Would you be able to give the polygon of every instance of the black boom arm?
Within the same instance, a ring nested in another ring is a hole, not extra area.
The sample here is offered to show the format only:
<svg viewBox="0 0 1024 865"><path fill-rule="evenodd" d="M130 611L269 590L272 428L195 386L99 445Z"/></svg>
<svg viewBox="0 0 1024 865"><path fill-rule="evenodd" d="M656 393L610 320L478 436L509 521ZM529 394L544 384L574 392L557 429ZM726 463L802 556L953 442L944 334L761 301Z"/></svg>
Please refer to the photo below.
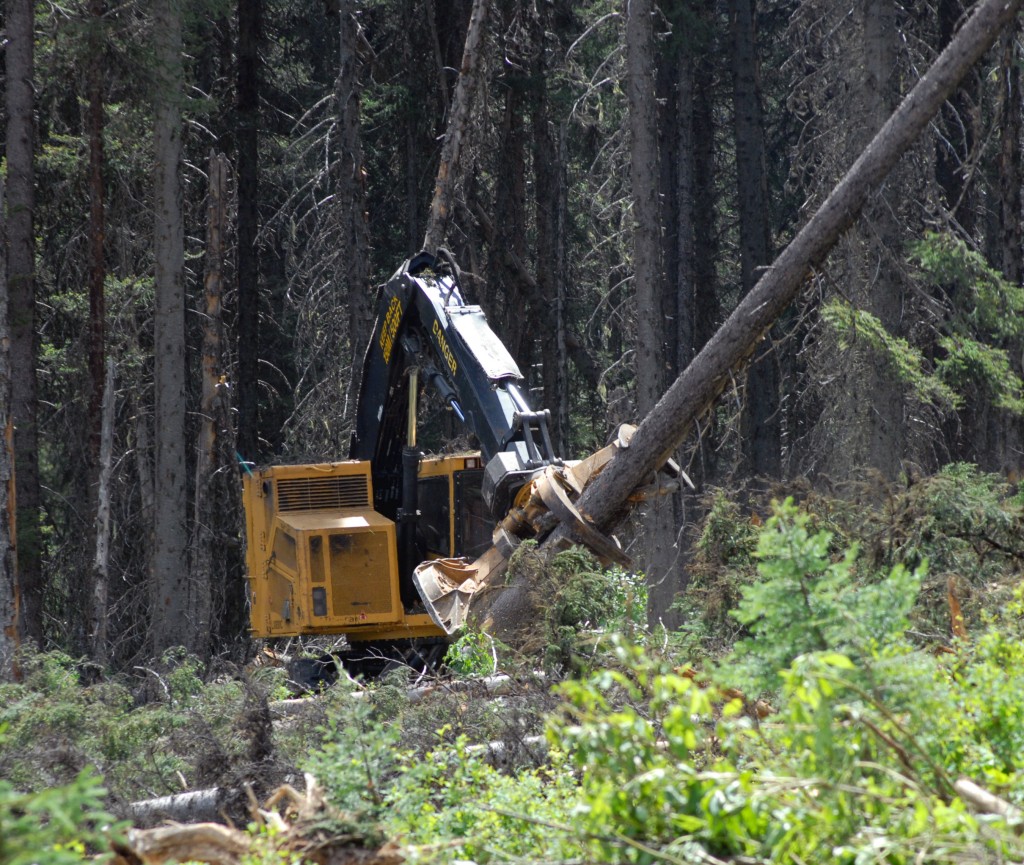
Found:
<svg viewBox="0 0 1024 865"><path fill-rule="evenodd" d="M355 430L350 451L351 459L371 460L377 508L392 517L401 498L402 450L406 443L409 402L408 373L413 367L477 437L485 464L483 496L494 517L499 518L508 510L517 491L540 467L561 461L554 454L548 427L548 411L532 411L518 385L523 378L511 355L489 326L481 308L464 303L456 265L443 249L436 257L424 251L405 263L379 291L377 320L364 360Z"/></svg>

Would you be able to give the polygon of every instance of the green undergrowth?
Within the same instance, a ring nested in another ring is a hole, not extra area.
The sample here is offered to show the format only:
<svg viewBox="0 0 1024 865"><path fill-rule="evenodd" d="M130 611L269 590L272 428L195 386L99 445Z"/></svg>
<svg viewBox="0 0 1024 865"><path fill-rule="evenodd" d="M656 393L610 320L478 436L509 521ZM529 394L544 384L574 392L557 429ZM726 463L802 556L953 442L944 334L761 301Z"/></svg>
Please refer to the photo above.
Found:
<svg viewBox="0 0 1024 865"><path fill-rule="evenodd" d="M370 846L390 840L412 862L683 862L940 863L1022 861L1024 849L1015 817L979 813L961 796L965 779L1018 808L1024 808L1024 596L1019 586L1020 500L1010 486L965 466L952 466L934 477L909 480L898 487L866 482L841 497L804 489L772 505L748 494L741 505L721 494L713 500L695 553L694 590L683 602L709 601L688 631L652 636L633 619L636 578L605 572L579 552L551 562L530 558L533 579L561 581L564 589L535 624L542 644L531 657L480 634L467 634L449 653L459 684L412 700L409 675L392 675L357 699L344 684L323 696L312 713L264 729L264 760L287 759L317 778L337 811L318 831L360 838ZM121 685L80 686L71 660L59 655L27 655L22 684L2 686L5 733L0 745L0 826L9 838L26 837L61 863L88 855L115 799L202 778L195 743L204 741L209 765L251 762L257 740L252 682L230 677L202 681L195 661L178 655L145 677L162 698L143 705ZM477 680L510 669L521 665L498 695ZM716 621L728 628L728 639L709 635ZM951 596L964 615L954 630ZM194 756L180 746L187 731ZM0 863L22 861L3 851Z"/></svg>
<svg viewBox="0 0 1024 865"><path fill-rule="evenodd" d="M857 586L869 586L898 565L911 572L927 562L910 616L912 636L923 644L948 645L951 639L951 596L969 633L985 625L987 612L1005 606L1024 573L1024 499L1013 484L968 464L956 463L926 477L912 475L893 485L870 476L825 492L799 483L775 490L729 497L723 490L709 494L706 515L693 550L688 588L677 602L684 614L685 649L694 656L721 656L748 631L742 621L733 616L745 589L759 581L757 547L763 525L771 511L772 497L791 496L801 507L811 529L828 531L827 557L835 560L854 547L858 552L849 565L848 581Z"/></svg>
<svg viewBox="0 0 1024 865"><path fill-rule="evenodd" d="M136 670L137 675L83 686L78 661L60 652L41 653L28 649L18 655L19 682L0 684L0 725L7 729L0 745L0 776L22 791L38 791L74 782L84 770L93 770L103 777L107 801L113 805L222 784L253 763L268 758L260 706L273 687L261 682L262 672L248 679L232 671L210 677L197 659L172 650L150 668ZM313 741L311 731L289 749L305 751Z"/></svg>

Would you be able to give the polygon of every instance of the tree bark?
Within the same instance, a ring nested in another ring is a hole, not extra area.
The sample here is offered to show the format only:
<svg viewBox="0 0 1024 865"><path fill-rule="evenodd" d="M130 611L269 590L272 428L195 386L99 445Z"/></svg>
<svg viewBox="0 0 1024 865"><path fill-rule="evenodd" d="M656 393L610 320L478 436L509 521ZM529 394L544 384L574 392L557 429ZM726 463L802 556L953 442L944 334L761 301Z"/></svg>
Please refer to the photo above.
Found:
<svg viewBox="0 0 1024 865"><path fill-rule="evenodd" d="M564 136L560 133L556 145L548 89L550 37L552 13L548 5L542 5L529 16L532 60L531 77L535 83L530 101L535 227L535 270L542 305L554 314L537 316L541 323L543 404L552 414L551 432L555 453L567 454L569 438L569 397L566 292L565 247L566 188L563 158Z"/></svg>
<svg viewBox="0 0 1024 865"><path fill-rule="evenodd" d="M644 417L652 410L669 379L671 354L667 346L666 284L662 260L659 151L655 75L653 0L625 0L623 13L626 19L626 89L629 115L633 225L634 311L636 325L635 348L635 369L638 416ZM675 593L674 566L677 560L675 512L672 497L659 497L644 507L643 530L643 566L648 586L650 613L655 620L667 610Z"/></svg>
<svg viewBox="0 0 1024 865"><path fill-rule="evenodd" d="M197 454L192 548L191 597L190 605L195 617L193 648L202 657L208 656L213 620L212 603L214 582L217 576L214 526L219 522L216 475L223 470L219 437L222 431L227 431L227 418L223 403L222 302L227 221L227 164L223 154L211 152L208 165L208 187L206 265L204 280L205 307L203 320L202 383Z"/></svg>
<svg viewBox="0 0 1024 865"><path fill-rule="evenodd" d="M935 176L942 190L948 214L963 230L966 235L973 235L976 221L976 194L968 181L969 165L975 145L975 127L977 122L973 108L977 101L977 92L971 93L968 87L961 86L940 110L939 120L944 133L936 137L936 153ZM963 0L938 0L936 12L940 50L948 44L964 15Z"/></svg>
<svg viewBox="0 0 1024 865"><path fill-rule="evenodd" d="M115 410L115 368L113 359L108 357L104 376L103 401L101 407L100 440L96 463L95 522L95 552L89 608L91 612L90 635L90 648L93 660L104 665L108 659L108 616L111 516L111 479L113 471L113 453Z"/></svg>
<svg viewBox="0 0 1024 865"><path fill-rule="evenodd" d="M89 366L91 385L89 408L89 441L91 510L95 532L94 545L96 551L90 586L86 586L86 602L90 612L90 650L96 662L105 663L107 658L107 614L110 506L109 501L110 449L103 447L114 437L105 391L114 372L106 370L105 323L105 271L104 127L105 121L103 82L105 67L103 20L105 9L105 0L89 0L89 63L87 77L88 102L87 119L89 150L89 341ZM114 410L110 400L109 410Z"/></svg>
<svg viewBox="0 0 1024 865"><path fill-rule="evenodd" d="M259 321L260 299L259 285L260 267L257 237L259 226L258 142L259 130L259 53L263 0L238 0L237 8L238 28L236 161L237 187L237 284L236 298L237 372L237 443L239 451L245 459L255 461L259 459L259 375L260 337Z"/></svg>
<svg viewBox="0 0 1024 865"><path fill-rule="evenodd" d="M711 406L731 378L733 369L750 355L757 341L798 294L810 270L821 262L844 231L852 225L866 201L929 122L965 74L992 44L1000 31L1018 12L1022 0L982 0L960 32L906 97L828 197L689 366L680 375L637 429L628 448L621 451L585 491L576 507L606 532L623 516L631 492L646 481L683 440L694 421ZM528 588L520 579L501 590L482 594L474 608L474 616L496 632L507 632L529 612ZM544 543L544 549L554 549L572 537L568 529L560 526Z"/></svg>
<svg viewBox="0 0 1024 865"><path fill-rule="evenodd" d="M182 150L180 101L183 97L182 18L179 0L159 0L154 4L156 80L154 135L154 243L156 310L154 318L155 334L155 472L157 492L154 511L153 566L150 631L153 651L157 654L172 646L187 645L193 623L188 598L186 471L185 317L182 194L180 183Z"/></svg>
<svg viewBox="0 0 1024 865"><path fill-rule="evenodd" d="M732 65L741 266L741 290L744 295L755 285L757 268L767 265L771 259L771 240L769 223L767 177L759 65L755 32L755 0L729 0L732 36ZM781 439L779 378L777 361L772 352L770 338L760 348L748 371L742 426L743 465L747 472L758 476L777 477L781 476Z"/></svg>
<svg viewBox="0 0 1024 865"><path fill-rule="evenodd" d="M87 120L89 147L89 179L88 183L90 207L89 222L89 307L90 313L89 366L92 389L90 397L89 415L90 452L94 465L99 453L101 432L105 375L105 300L104 287L106 271L105 265L104 162L104 120L103 79L105 65L103 46L102 21L105 10L105 0L89 0L90 52L87 80L88 96Z"/></svg>
<svg viewBox="0 0 1024 865"><path fill-rule="evenodd" d="M688 161L682 168L678 180L681 206L679 228L681 292L680 307L678 315L681 332L677 371L686 368L711 338L723 314L716 264L720 259L719 228L715 216L717 211L719 179L717 165L714 89L717 74L713 57L716 46L712 36L708 36L698 44L696 57L681 69L680 98L686 104L680 105L680 134L689 134L693 157L683 156ZM695 479L698 485L717 476L719 459L718 442L719 432L712 423L701 437ZM701 0L698 9L700 25L713 34L716 15L714 0ZM691 182L692 199L686 199L684 185ZM684 258L686 244L690 242L689 258ZM685 146L680 138L680 151L685 154Z"/></svg>
<svg viewBox="0 0 1024 865"><path fill-rule="evenodd" d="M351 358L347 405L354 407L358 393L365 345L365 335L371 331L373 323L372 294L369 283L369 235L366 214L366 200L362 143L360 129L360 91L357 49L359 35L355 0L342 0L340 11L340 52L336 94L340 142L338 189L342 224L342 242L346 248L344 286L349 314L348 324Z"/></svg>
<svg viewBox="0 0 1024 865"><path fill-rule="evenodd" d="M474 0L467 33L463 56L448 123L423 245L424 250L435 253L444 241L452 199L462 140L469 122L469 118L477 86L480 48L488 6L487 0Z"/></svg>
<svg viewBox="0 0 1024 865"><path fill-rule="evenodd" d="M505 88L498 154L502 169L495 183L493 211L494 215L494 241L501 253L489 256L489 273L486 281L484 303L490 309L507 313L512 310L545 309L550 301L538 279L531 279L538 287L541 303L539 307L527 301L530 279L524 278L527 268L516 268L511 262L528 260L525 205L526 169L521 89L513 84ZM535 330L528 323L528 316L521 313L516 315L506 315L506 325L503 331L503 340L521 369L530 369L533 363Z"/></svg>
<svg viewBox="0 0 1024 865"><path fill-rule="evenodd" d="M36 321L34 203L34 4L29 0L7 0L6 91L7 123L6 151L7 161L7 280L10 339L11 407L14 435L17 520L18 578L21 590L23 637L43 644L43 603L42 542L39 516L41 503L39 469L37 415L37 367L38 347Z"/></svg>
<svg viewBox="0 0 1024 865"><path fill-rule="evenodd" d="M1018 286L1024 276L1022 217L1021 185L1022 181L1021 161L1022 102L1021 97L1019 60L1016 49L1019 27L1015 26L1006 29L1001 37L999 75L1001 99L1000 106L1000 139L999 172L1001 199L1001 268L1004 278Z"/></svg>
<svg viewBox="0 0 1024 865"><path fill-rule="evenodd" d="M14 480L13 473L14 457L12 443L10 343L8 325L8 301L6 239L6 222L0 219L0 437L0 542L0 682L9 680L14 674L14 656L20 644L20 592L14 552ZM5 212L5 178L0 174L0 214Z"/></svg>
<svg viewBox="0 0 1024 865"><path fill-rule="evenodd" d="M653 0L625 0L626 34L626 88L629 111L631 184L632 188L634 293L635 298L637 406L641 417L653 408L664 389L666 378L665 316L662 306L662 290L663 272L660 241L659 166L657 131L657 108L654 77L653 22Z"/></svg>

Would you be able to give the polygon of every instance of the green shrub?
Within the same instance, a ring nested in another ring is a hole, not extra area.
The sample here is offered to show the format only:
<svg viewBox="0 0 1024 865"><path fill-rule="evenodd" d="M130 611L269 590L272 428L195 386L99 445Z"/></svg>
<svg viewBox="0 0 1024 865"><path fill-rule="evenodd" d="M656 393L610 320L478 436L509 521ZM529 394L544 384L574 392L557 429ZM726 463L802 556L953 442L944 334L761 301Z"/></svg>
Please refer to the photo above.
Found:
<svg viewBox="0 0 1024 865"><path fill-rule="evenodd" d="M733 615L750 630L750 636L738 641L724 665L731 683L753 694L776 689L780 672L789 668L794 659L808 652L838 651L859 659L873 657L897 640L902 640L924 569L910 571L898 564L884 577L871 582L854 580L854 565L859 552L855 545L837 560L831 555L832 532L812 530L812 518L789 499L779 505L759 536L756 553L760 581L742 587L742 599Z"/></svg>
<svg viewBox="0 0 1024 865"><path fill-rule="evenodd" d="M467 677L488 676L496 672L498 663L496 646L494 638L487 634L479 631L468 631L449 647L444 658L444 667L457 676Z"/></svg>
<svg viewBox="0 0 1024 865"><path fill-rule="evenodd" d="M513 859L563 861L578 851L571 834L564 828L572 818L572 807L577 801L577 785L569 768L556 761L547 767L504 773L487 763L483 750L463 737L441 744L422 755L404 754L398 775L385 793L386 823L389 835L404 843L410 860L448 862L458 859L484 863Z"/></svg>

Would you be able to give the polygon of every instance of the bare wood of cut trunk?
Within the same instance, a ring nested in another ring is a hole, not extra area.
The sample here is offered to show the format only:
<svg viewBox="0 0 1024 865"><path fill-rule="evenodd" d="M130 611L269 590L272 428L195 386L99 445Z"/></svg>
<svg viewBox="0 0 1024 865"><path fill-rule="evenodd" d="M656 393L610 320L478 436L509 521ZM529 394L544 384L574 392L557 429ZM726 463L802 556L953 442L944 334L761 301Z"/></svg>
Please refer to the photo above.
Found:
<svg viewBox="0 0 1024 865"><path fill-rule="evenodd" d="M474 0L468 27L462 62L451 108L423 245L424 250L434 253L443 244L451 205L454 182L463 139L468 123L477 86L480 48L488 6L487 0Z"/></svg>
<svg viewBox="0 0 1024 865"><path fill-rule="evenodd" d="M796 297L808 273L825 258L842 233L852 225L866 201L952 93L968 70L977 62L1019 10L1022 0L981 0L967 22L875 136L831 194L644 419L630 442L585 491L577 507L604 531L612 530L623 514L631 492L646 481L685 438L693 422L715 402L737 366L749 357L766 331ZM482 594L474 605L474 616L486 626L500 633L529 613L528 587L518 580L501 591ZM564 526L550 535L544 546L551 550L572 537Z"/></svg>

